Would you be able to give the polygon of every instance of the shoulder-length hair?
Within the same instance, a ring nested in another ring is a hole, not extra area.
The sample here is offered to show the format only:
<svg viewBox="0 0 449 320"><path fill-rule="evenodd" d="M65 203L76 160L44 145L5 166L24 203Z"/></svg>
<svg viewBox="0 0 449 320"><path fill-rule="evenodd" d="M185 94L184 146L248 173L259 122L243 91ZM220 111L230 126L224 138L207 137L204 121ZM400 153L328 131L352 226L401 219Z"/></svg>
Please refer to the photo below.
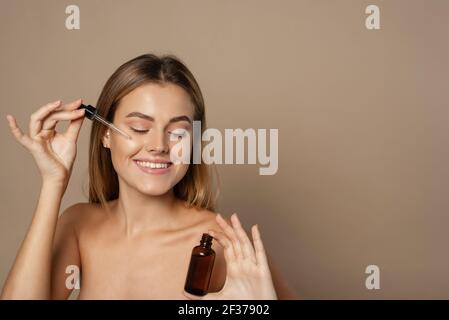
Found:
<svg viewBox="0 0 449 320"><path fill-rule="evenodd" d="M179 59L173 55L167 55L157 56L153 54L143 54L121 65L109 78L103 88L96 105L97 113L109 121L113 121L116 109L123 97L140 86L150 83L169 83L177 85L184 89L189 95L194 106L194 120L201 121L201 134L206 128L205 110L204 101L200 88L193 75ZM119 195L119 183L116 171L114 170L111 158L110 149L103 147L101 142L107 128L94 120L91 131L89 151L89 203L100 203L103 208L108 208L107 201L117 199ZM185 201L188 206L211 210L215 210L216 200L218 193L218 187L214 193L211 173L207 165L201 161L200 165L191 163L185 175L174 187L174 195L178 198Z"/></svg>

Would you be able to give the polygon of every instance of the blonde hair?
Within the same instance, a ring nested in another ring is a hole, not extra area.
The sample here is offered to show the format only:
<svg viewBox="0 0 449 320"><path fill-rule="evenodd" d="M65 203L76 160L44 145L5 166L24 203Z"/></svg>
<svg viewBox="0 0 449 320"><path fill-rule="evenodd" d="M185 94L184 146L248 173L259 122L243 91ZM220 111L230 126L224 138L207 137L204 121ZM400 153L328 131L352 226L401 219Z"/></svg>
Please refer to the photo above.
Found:
<svg viewBox="0 0 449 320"><path fill-rule="evenodd" d="M121 65L109 78L103 88L97 103L96 108L99 115L112 122L118 105L123 97L138 87L150 83L169 83L177 85L184 89L189 95L194 106L194 120L201 121L201 132L206 129L205 109L203 97L200 88L193 75L179 59L173 55L157 56L153 54L143 54ZM106 130L105 126L93 121L90 138L89 155L89 203L100 203L102 207L107 208L107 201L117 199L119 194L119 183L117 174L113 167L111 158L110 149L103 147L101 142ZM197 164L191 163L184 177L174 187L174 195L178 198L185 201L187 206L215 210L216 200L218 193L218 185L215 193L212 186L211 173L207 165L203 163ZM219 179L214 166L215 178Z"/></svg>

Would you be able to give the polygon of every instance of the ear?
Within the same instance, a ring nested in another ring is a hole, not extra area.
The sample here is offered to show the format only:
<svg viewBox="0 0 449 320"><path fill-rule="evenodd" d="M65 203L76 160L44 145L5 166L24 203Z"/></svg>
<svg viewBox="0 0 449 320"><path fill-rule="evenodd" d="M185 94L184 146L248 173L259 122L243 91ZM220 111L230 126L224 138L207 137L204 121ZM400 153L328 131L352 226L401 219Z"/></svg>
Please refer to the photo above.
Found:
<svg viewBox="0 0 449 320"><path fill-rule="evenodd" d="M108 129L105 134L102 138L102 143L105 148L110 148L110 133L109 129Z"/></svg>

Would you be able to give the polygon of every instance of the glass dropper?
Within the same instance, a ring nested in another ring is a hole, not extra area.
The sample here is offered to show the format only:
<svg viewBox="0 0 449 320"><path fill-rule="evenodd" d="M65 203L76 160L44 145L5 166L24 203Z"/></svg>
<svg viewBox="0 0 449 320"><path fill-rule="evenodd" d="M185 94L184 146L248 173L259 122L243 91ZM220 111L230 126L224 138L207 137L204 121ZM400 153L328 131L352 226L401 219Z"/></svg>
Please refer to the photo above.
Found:
<svg viewBox="0 0 449 320"><path fill-rule="evenodd" d="M99 121L101 123L128 139L131 139L131 137L123 131L118 128L110 122L106 120L102 117L97 114L97 112L96 108L90 105L86 105L82 104L77 108L80 109L85 109L85 117L89 118L91 120L95 119Z"/></svg>

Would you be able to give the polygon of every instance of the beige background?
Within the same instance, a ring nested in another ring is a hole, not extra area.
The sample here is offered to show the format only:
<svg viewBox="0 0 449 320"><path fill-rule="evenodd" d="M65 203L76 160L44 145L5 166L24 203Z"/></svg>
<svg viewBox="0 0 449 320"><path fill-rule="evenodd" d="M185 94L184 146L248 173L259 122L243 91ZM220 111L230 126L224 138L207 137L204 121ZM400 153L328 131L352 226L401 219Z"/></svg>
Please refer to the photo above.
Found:
<svg viewBox="0 0 449 320"><path fill-rule="evenodd" d="M204 93L209 126L220 128L279 128L279 172L273 176L258 176L258 165L221 165L222 193L219 211L227 215L235 211L240 213L246 226L259 222L266 246L291 286L305 298L449 298L449 235L446 231L449 225L449 148L448 144L449 94L448 1L296 1L197 1L8 1L2 0L0 9L1 65L1 142L0 283L4 281L31 219L40 187L40 178L32 157L11 137L5 117L8 112L16 116L22 128L27 129L29 114L47 102L60 99L66 102L82 97L86 103L95 104L104 82L120 64L142 53L173 53L182 59L194 73ZM89 121L82 128L74 171L61 208L86 200ZM378 4L381 11L381 30L371 32L365 28L365 6ZM370 264L379 265L381 273L381 290L370 291L365 288L365 267ZM81 11L81 30L70 31L65 28L65 6L78 4Z"/></svg>

